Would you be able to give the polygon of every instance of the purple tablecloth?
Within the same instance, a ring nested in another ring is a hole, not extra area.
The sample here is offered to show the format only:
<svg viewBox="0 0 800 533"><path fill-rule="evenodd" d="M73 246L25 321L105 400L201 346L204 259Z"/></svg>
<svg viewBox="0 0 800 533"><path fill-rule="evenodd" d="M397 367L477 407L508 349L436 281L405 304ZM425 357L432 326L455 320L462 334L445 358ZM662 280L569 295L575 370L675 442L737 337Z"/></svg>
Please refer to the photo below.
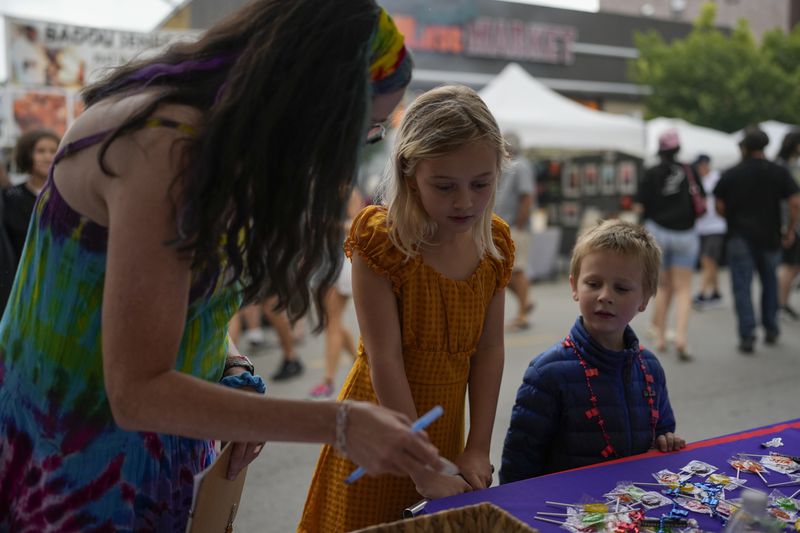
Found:
<svg viewBox="0 0 800 533"><path fill-rule="evenodd" d="M677 453L662 454L655 452L589 467L526 480L429 502L425 509L425 514L483 502L491 502L523 521L544 532L562 531L559 526L533 519L537 512L565 512L564 508L546 505L545 500L567 503L582 503L587 500L602 501L602 495L613 489L619 481L655 482L652 474L664 468L676 472L692 460L702 460L718 468L717 472L735 476L736 472L726 461L738 452L764 454L771 450L792 455L800 455L800 419L698 442ZM690 512L690 517L697 520L703 531L720 531L723 525L717 518ZM742 473L749 487L770 491L757 475ZM759 445L774 437L781 437L785 446L766 450ZM769 484L790 479L785 475L768 470L764 475ZM672 509L667 506L647 511L648 517L658 517ZM800 485L779 488L788 496L798 489ZM741 490L728 492L728 497L739 497ZM690 481L700 481L696 475Z"/></svg>

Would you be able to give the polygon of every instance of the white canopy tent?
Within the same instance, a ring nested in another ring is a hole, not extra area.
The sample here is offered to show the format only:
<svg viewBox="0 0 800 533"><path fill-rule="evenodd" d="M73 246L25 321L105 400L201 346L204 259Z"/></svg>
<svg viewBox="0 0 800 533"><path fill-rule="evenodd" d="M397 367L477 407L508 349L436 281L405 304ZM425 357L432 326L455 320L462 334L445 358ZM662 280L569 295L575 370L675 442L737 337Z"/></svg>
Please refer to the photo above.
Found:
<svg viewBox="0 0 800 533"><path fill-rule="evenodd" d="M656 118L648 121L646 126L647 132L647 151L646 164L651 165L657 163L658 138L665 131L669 129L676 129L680 138L681 148L678 159L685 162L693 162L701 153L709 156L713 167L719 169L726 169L740 161L740 153L737 143L730 134L716 130L695 125L682 119L664 118Z"/></svg>
<svg viewBox="0 0 800 533"><path fill-rule="evenodd" d="M776 158L781 147L785 135L793 130L800 130L800 127L790 124L771 120L759 123L759 128L763 130L769 137L769 143L765 150L766 157L772 160ZM740 130L731 134L736 144L744 137L744 130Z"/></svg>
<svg viewBox="0 0 800 533"><path fill-rule="evenodd" d="M513 132L518 135L524 148L529 149L580 151L617 151L639 157L644 156L644 123L639 119L592 110L553 91L531 76L519 64L511 63L479 92L504 132Z"/></svg>

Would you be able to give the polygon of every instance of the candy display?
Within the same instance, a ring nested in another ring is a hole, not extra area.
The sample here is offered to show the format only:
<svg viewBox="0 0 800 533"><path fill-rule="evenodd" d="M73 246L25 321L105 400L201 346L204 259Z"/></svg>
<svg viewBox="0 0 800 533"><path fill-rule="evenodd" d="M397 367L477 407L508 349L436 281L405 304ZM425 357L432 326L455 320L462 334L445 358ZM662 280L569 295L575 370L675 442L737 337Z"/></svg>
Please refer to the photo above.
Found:
<svg viewBox="0 0 800 533"><path fill-rule="evenodd" d="M746 486L747 480L739 477L741 473L757 475L767 487L800 485L800 463L796 456L772 452L768 454L737 454L727 461L736 476L704 461L692 460L676 472L664 468L652 474L657 482L618 481L614 488L602 495L603 501L593 500L587 495L582 503L567 503L547 501L547 505L565 507L565 512L538 512L534 519L556 524L573 533L625 533L629 532L678 533L699 533L697 521L691 518L692 513L709 516L719 521L721 530L726 522L741 506L741 494L748 490L768 494L760 488ZM775 488L768 496L768 512L786 524L789 530L796 530L800 522L800 502L796 498L800 490L788 495ZM775 475L782 474L787 477L768 486L763 474L769 470ZM646 515L669 506L669 510L653 516ZM738 492L740 496L728 496Z"/></svg>

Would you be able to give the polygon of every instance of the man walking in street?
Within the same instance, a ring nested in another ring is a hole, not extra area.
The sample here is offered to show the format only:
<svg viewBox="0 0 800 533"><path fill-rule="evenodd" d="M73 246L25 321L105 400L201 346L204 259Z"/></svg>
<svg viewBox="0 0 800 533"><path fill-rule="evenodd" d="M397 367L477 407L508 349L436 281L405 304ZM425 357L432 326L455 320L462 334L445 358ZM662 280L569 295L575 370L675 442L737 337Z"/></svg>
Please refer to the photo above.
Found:
<svg viewBox="0 0 800 533"><path fill-rule="evenodd" d="M761 322L765 330L764 343L775 344L780 334L777 318L778 294L776 270L780 260L782 247L787 248L793 244L800 207L800 190L787 169L765 159L764 150L769 141L768 136L758 128L748 128L740 145L743 158L739 164L724 172L714 191L718 213L726 217L728 229L727 255L737 316L740 352L748 354L754 351L756 320L752 302L751 287L753 272L758 271L761 284ZM790 208L788 226L781 225L781 202L785 200Z"/></svg>
<svg viewBox="0 0 800 533"><path fill-rule="evenodd" d="M532 166L528 160L521 154L519 137L513 133L506 133L505 138L512 161L503 175L499 183L495 208L495 213L509 224L512 238L515 244L515 260L509 286L519 303L518 316L506 327L510 331L521 331L531 326L526 317L533 310L533 303L529 293L530 285L527 275L527 262L532 235L530 216L534 204L535 178Z"/></svg>

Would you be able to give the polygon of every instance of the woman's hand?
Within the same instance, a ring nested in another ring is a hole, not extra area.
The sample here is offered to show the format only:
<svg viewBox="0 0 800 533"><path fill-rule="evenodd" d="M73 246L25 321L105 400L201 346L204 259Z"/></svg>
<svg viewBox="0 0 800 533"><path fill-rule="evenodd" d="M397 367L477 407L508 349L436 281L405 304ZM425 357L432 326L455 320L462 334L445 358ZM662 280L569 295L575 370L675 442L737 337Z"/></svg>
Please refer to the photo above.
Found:
<svg viewBox="0 0 800 533"><path fill-rule="evenodd" d="M418 493L425 498L430 499L436 499L472 491L473 487L460 475L448 475L425 469L413 476L415 487Z"/></svg>
<svg viewBox="0 0 800 533"><path fill-rule="evenodd" d="M429 468L438 472L441 468L438 451L430 442L425 432L412 433L410 420L404 415L380 406L365 402L351 402L346 431L346 453L348 458L372 475L388 473L404 476L412 476Z"/></svg>
<svg viewBox="0 0 800 533"><path fill-rule="evenodd" d="M466 482L475 490L487 488L492 485L492 479L493 469L487 454L475 451L465 450L463 454L454 462L459 468L461 475Z"/></svg>
<svg viewBox="0 0 800 533"><path fill-rule="evenodd" d="M260 453L265 443L233 443L227 476L229 480L234 480L240 471L249 465ZM231 367L225 372L223 377L233 376L248 372L244 367ZM259 392L250 387L243 387L239 390L257 393ZM225 443L221 444L224 448Z"/></svg>

